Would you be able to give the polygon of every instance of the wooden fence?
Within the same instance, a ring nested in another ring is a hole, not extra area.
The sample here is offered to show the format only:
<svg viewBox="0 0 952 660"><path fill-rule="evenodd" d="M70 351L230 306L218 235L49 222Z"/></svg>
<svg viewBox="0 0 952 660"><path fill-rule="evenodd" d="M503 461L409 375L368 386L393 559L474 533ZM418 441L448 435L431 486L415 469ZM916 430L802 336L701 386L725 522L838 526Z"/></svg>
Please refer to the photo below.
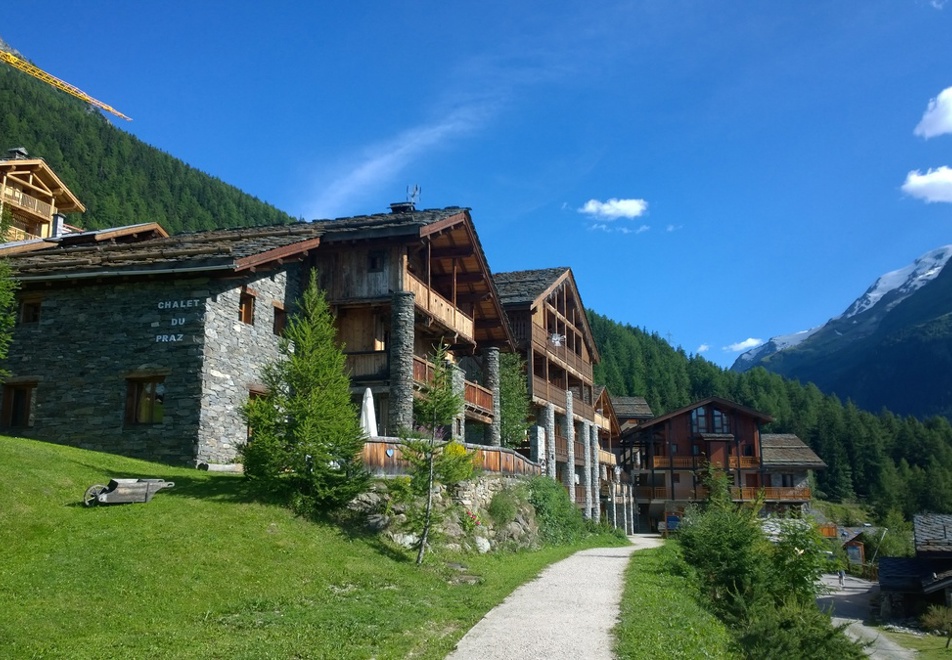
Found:
<svg viewBox="0 0 952 660"><path fill-rule="evenodd" d="M476 452L476 464L485 471L510 476L524 475L533 476L542 474L541 466L509 448L467 444L463 445L469 450ZM394 438L374 438L366 441L363 448L362 456L365 468L375 476L399 476L408 474L408 464L402 455L403 442Z"/></svg>

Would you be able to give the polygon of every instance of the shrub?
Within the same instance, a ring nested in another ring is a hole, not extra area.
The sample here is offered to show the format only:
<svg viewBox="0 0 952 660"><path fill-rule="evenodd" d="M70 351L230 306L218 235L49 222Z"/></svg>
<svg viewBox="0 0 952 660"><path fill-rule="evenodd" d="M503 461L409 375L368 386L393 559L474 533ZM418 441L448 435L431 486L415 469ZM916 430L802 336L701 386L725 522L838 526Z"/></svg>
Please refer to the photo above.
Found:
<svg viewBox="0 0 952 660"><path fill-rule="evenodd" d="M543 542L551 544L568 544L580 540L585 534L584 520L581 512L570 499L562 485L545 476L538 476L529 481L529 501L535 509L541 537Z"/></svg>
<svg viewBox="0 0 952 660"><path fill-rule="evenodd" d="M511 489L505 489L494 494L488 506L488 514L495 524L499 526L505 525L515 520L517 514L519 503L518 493Z"/></svg>

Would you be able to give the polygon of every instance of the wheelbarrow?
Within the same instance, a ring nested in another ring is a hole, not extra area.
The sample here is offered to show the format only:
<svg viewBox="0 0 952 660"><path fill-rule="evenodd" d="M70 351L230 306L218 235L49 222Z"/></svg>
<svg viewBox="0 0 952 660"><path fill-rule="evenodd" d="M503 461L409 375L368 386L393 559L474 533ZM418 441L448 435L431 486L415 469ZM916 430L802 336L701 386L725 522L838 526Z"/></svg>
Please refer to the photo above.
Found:
<svg viewBox="0 0 952 660"><path fill-rule="evenodd" d="M174 482L168 482L162 479L143 479L110 479L108 486L96 484L86 490L83 501L84 505L88 507L100 504L146 503L151 500L153 495L161 489L174 487Z"/></svg>

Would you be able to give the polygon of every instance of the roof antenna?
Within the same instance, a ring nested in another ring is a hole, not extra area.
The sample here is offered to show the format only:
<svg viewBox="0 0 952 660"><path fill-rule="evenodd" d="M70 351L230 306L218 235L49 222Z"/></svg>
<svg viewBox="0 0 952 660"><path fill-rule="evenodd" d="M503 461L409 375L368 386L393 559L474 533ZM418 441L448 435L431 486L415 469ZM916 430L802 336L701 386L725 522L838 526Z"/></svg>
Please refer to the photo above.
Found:
<svg viewBox="0 0 952 660"><path fill-rule="evenodd" d="M422 190L418 184L415 184L411 187L407 185L407 202L413 205L415 209L419 201Z"/></svg>

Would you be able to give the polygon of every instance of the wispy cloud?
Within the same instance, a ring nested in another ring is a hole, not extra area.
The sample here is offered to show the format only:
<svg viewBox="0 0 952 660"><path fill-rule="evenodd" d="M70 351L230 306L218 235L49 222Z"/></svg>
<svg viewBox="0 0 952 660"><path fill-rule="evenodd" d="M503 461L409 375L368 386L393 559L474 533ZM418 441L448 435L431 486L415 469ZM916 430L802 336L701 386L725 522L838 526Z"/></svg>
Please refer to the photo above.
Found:
<svg viewBox="0 0 952 660"><path fill-rule="evenodd" d="M666 232L672 233L671 232L677 231L683 228L683 225L676 225L670 224L666 226Z"/></svg>
<svg viewBox="0 0 952 660"><path fill-rule="evenodd" d="M952 203L952 168L941 166L935 169L929 169L925 174L917 170L909 172L902 187L903 192L912 196L930 203L935 202L947 202Z"/></svg>
<svg viewBox="0 0 952 660"><path fill-rule="evenodd" d="M952 133L952 87L948 87L940 92L937 97L930 100L921 120L914 129L914 134L928 139L939 135Z"/></svg>
<svg viewBox="0 0 952 660"><path fill-rule="evenodd" d="M696 353L698 354L702 354L709 351L711 347L708 343L703 343L697 348Z"/></svg>
<svg viewBox="0 0 952 660"><path fill-rule="evenodd" d="M724 351L733 352L740 352L748 350L764 343L762 339L756 338L747 338L749 339L722 347Z"/></svg>
<svg viewBox="0 0 952 660"><path fill-rule="evenodd" d="M323 187L315 199L309 203L307 218L329 218L349 209L352 199L392 182L401 171L430 151L444 145L447 141L464 136L477 130L487 121L491 113L491 105L477 103L471 106L456 109L433 122L419 125L403 131L391 139L367 147L362 156L350 165L345 173Z"/></svg>

